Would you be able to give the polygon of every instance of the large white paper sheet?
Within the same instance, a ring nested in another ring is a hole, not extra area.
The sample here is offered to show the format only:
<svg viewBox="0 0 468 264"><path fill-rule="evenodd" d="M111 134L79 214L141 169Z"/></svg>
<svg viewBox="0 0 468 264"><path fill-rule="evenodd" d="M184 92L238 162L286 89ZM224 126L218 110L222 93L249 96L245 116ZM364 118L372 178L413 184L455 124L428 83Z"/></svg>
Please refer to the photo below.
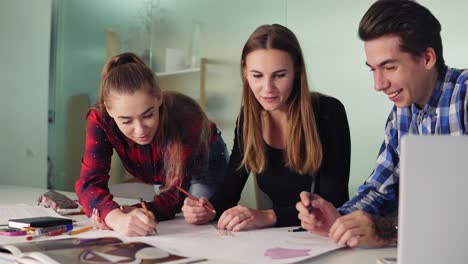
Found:
<svg viewBox="0 0 468 264"><path fill-rule="evenodd" d="M196 257L203 257L209 259L216 259L239 263L294 263L323 254L341 247L326 237L315 235L308 232L287 232L292 228L269 228L238 232L233 232L231 236L221 235L214 225L203 225L199 226L186 224L183 219L178 219L159 223L158 228L159 236L140 238L145 242L159 247L163 249L184 255ZM306 254L298 257L278 258L288 256L287 252L306 252ZM265 255L266 252L273 252L275 259Z"/></svg>
<svg viewBox="0 0 468 264"><path fill-rule="evenodd" d="M294 263L323 254L341 247L326 237L315 235L308 232L288 232L291 228L269 228L230 233L227 237L224 232L219 232L213 224L195 226L187 223L179 215L176 219L158 223L158 236L134 237L123 237L114 231L96 230L85 232L75 236L85 238L110 237L117 237L126 242L141 241L173 253L189 257L217 260L224 263L254 263L258 264L267 263L283 264L288 263ZM91 224L90 220L82 216L76 223L78 228ZM45 237L40 239L59 239L69 235L62 235L54 237ZM18 242L24 242L25 237L16 237L19 241L14 241L10 239L9 243ZM274 257L266 256L267 252ZM4 245L6 241L0 241Z"/></svg>

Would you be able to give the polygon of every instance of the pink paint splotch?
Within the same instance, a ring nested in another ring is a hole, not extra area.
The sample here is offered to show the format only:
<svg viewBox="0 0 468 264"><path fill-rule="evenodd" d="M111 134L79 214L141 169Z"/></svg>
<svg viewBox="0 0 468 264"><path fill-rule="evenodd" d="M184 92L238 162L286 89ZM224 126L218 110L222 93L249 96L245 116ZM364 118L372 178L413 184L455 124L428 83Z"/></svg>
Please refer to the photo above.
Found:
<svg viewBox="0 0 468 264"><path fill-rule="evenodd" d="M310 249L296 249L282 248L276 247L278 248L271 248L266 250L264 254L264 256L270 257L272 259L284 259L289 258L304 257L309 255L309 253Z"/></svg>

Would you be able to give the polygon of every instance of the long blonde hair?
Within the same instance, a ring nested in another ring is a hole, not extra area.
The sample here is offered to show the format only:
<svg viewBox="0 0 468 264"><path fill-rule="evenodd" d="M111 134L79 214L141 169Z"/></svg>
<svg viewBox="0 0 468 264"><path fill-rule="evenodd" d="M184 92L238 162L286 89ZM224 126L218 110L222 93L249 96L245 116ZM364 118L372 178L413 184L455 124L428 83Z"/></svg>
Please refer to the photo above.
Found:
<svg viewBox="0 0 468 264"><path fill-rule="evenodd" d="M202 109L194 100L187 96L173 92L163 92L158 83L154 73L139 57L132 53L123 53L109 59L103 69L101 76L101 81L99 92L98 101L95 108L109 118L105 105L105 101L108 97L111 91L126 94L132 94L141 89L146 89L146 92L156 98L164 97L159 112L159 121L158 130L155 136L156 144L163 157L163 162L165 177L165 189L168 189L180 182L191 166L198 162L205 162L208 157L208 147L211 136L211 128L210 123ZM190 129L197 129L199 132L195 139L187 139L184 135L185 130L182 126L187 123L192 124L196 124L197 127L190 127ZM187 158L185 163L183 157L183 149L184 145L188 145L193 151L193 155L191 159Z"/></svg>
<svg viewBox="0 0 468 264"><path fill-rule="evenodd" d="M307 79L303 55L298 41L294 34L287 28L277 24L260 26L251 34L243 48L241 59L241 72L243 84L242 106L241 110L242 118L238 118L238 132L241 126L244 156L240 166L259 174L265 170L266 164L265 144L262 134L261 117L262 107L254 96L244 73L247 55L255 50L264 49L275 49L287 52L293 61L295 78L290 96L287 101L288 105L288 116L289 128L285 154L285 159L287 166L303 175L312 175L319 169L322 159L322 147L316 125Z"/></svg>

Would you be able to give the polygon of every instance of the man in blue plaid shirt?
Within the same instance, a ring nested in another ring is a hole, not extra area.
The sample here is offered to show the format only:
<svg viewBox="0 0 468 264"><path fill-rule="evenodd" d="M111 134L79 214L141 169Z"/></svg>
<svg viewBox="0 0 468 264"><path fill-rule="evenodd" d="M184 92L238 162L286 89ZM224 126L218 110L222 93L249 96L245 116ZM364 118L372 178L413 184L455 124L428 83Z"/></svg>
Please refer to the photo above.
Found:
<svg viewBox="0 0 468 264"><path fill-rule="evenodd" d="M468 134L468 70L461 70L447 67L444 62L442 44L440 33L441 25L428 9L413 1L405 0L379 0L372 5L361 20L359 27L359 36L365 43L366 63L373 73L375 89L386 94L394 104L386 123L384 141L380 149L376 167L364 184L359 187L357 195L338 209L318 196L314 196L311 213L308 209L310 202L309 193L305 192L301 193L301 201L297 205L302 227L310 231L331 237L335 242L352 247L378 247L396 242L397 222L400 146L401 138L408 134L423 134L432 135L439 134L459 136Z"/></svg>

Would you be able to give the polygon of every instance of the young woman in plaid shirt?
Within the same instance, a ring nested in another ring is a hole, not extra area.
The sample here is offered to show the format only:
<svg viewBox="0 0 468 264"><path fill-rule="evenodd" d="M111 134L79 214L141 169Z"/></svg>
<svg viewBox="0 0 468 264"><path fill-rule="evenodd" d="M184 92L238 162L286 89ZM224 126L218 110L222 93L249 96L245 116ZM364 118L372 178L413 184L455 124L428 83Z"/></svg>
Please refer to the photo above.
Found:
<svg viewBox="0 0 468 264"><path fill-rule="evenodd" d="M133 236L146 235L156 228L157 221L171 219L180 210L182 197L174 186L178 185L195 192L199 195L211 195L220 183L227 162L225 145L214 123L210 122L201 108L194 100L181 94L162 91L157 83L153 71L148 67L133 53L124 53L110 59L103 69L98 101L96 105L88 111L86 143L80 178L76 183L75 189L86 214L92 217L94 223L101 229L113 229L124 235ZM121 206L114 201L108 187L109 173L111 158L114 150L119 156L126 170L142 182L161 186L161 193L146 205L152 215L147 216L139 205Z"/></svg>

